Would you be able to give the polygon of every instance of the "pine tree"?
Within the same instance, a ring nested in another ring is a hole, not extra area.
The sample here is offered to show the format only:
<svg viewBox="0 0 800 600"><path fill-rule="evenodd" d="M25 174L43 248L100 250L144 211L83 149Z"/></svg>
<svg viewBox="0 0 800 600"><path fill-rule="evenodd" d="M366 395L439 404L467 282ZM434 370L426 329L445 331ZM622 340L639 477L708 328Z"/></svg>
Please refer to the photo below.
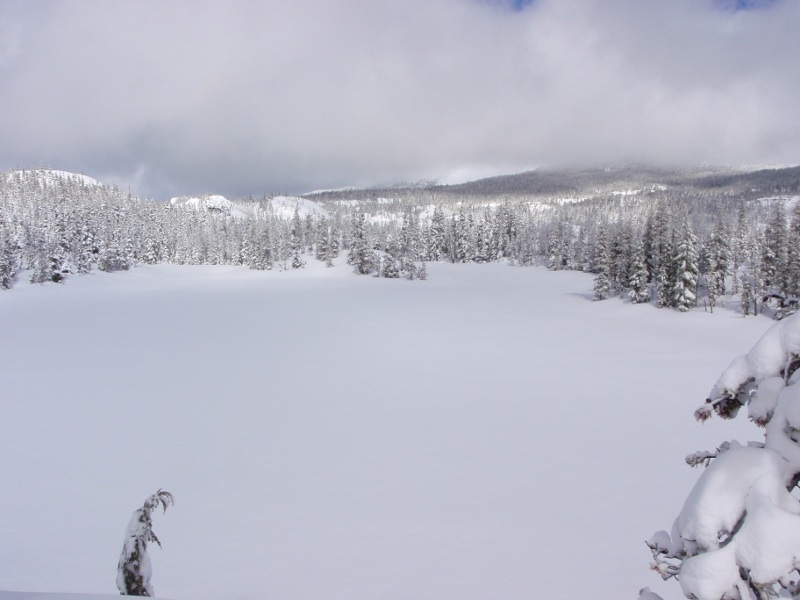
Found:
<svg viewBox="0 0 800 600"><path fill-rule="evenodd" d="M736 357L720 376L694 416L701 423L715 414L724 419L732 419L742 412L764 430L758 441L742 445L735 441L724 442L712 451L703 450L685 457L688 465L705 467L668 531L657 531L647 543L653 556L651 567L664 579L677 578L684 596L697 600L765 600L775 598L797 598L800 594L797 577L800 531L800 501L797 496L800 467L800 443L797 438L800 395L797 390L800 360L800 313L779 322L763 335L747 354Z"/></svg>
<svg viewBox="0 0 800 600"><path fill-rule="evenodd" d="M429 237L430 241L429 245L428 256L429 260L434 261L441 260L446 251L445 246L446 227L444 213L437 207L435 207L433 213L429 230L430 234Z"/></svg>
<svg viewBox="0 0 800 600"><path fill-rule="evenodd" d="M764 242L762 246L762 283L765 289L774 292L784 292L788 287L787 279L789 258L788 239L788 228L783 204L776 204L772 218L767 225L764 232Z"/></svg>
<svg viewBox="0 0 800 600"><path fill-rule="evenodd" d="M787 292L791 295L796 296L800 296L800 201L794 207L790 228L788 233L787 278Z"/></svg>
<svg viewBox="0 0 800 600"><path fill-rule="evenodd" d="M709 268L707 274L709 281L709 289L713 288L714 297L726 295L726 279L731 261L730 236L724 221L718 213L714 226L708 248Z"/></svg>
<svg viewBox="0 0 800 600"><path fill-rule="evenodd" d="M303 252L303 230L299 214L299 209L296 206L291 223L290 244L292 258L291 267L294 269L302 268L306 265L301 256Z"/></svg>
<svg viewBox="0 0 800 600"><path fill-rule="evenodd" d="M0 288L5 289L10 289L13 285L16 275L16 268L14 256L14 245L5 224L0 227Z"/></svg>
<svg viewBox="0 0 800 600"><path fill-rule="evenodd" d="M420 266L418 277L419 280L427 280L427 272L426 263L423 261Z"/></svg>
<svg viewBox="0 0 800 600"><path fill-rule="evenodd" d="M685 221L682 235L674 261L675 266L676 280L673 289L673 304L679 311L684 312L696 305L696 298L698 275L698 258L696 248L696 239L688 223Z"/></svg>
<svg viewBox="0 0 800 600"><path fill-rule="evenodd" d="M607 241L606 230L601 228L597 237L597 251L595 259L595 276L593 289L594 293L594 300L603 300L610 297L610 281L609 274L610 270L609 263L609 250Z"/></svg>
<svg viewBox="0 0 800 600"><path fill-rule="evenodd" d="M154 542L161 547L161 543L152 528L152 513L160 504L165 512L168 506L174 504L174 497L168 492L159 490L146 499L142 507L134 512L126 531L123 547L118 564L116 584L121 594L135 596L153 596L153 588L150 581L151 573L150 559L147 553L148 542Z"/></svg>
<svg viewBox="0 0 800 600"><path fill-rule="evenodd" d="M751 284L744 274L742 274L741 281L741 297L740 310L744 317L750 314L751 304L753 300L753 296Z"/></svg>
<svg viewBox="0 0 800 600"><path fill-rule="evenodd" d="M352 239L350 251L348 252L347 264L354 266L357 274L368 274L375 270L376 262L376 257L373 251L369 248L366 231L366 219L364 213L358 213L353 216Z"/></svg>
<svg viewBox="0 0 800 600"><path fill-rule="evenodd" d="M647 281L648 277L648 272L645 263L644 247L642 242L638 241L634 246L631 258L630 271L630 278L628 282L629 292L629 297L632 303L645 303L650 301L651 294L649 285Z"/></svg>
<svg viewBox="0 0 800 600"><path fill-rule="evenodd" d="M399 278L399 271L395 260L392 256L388 254L384 254L381 260L382 260L381 275L385 278Z"/></svg>

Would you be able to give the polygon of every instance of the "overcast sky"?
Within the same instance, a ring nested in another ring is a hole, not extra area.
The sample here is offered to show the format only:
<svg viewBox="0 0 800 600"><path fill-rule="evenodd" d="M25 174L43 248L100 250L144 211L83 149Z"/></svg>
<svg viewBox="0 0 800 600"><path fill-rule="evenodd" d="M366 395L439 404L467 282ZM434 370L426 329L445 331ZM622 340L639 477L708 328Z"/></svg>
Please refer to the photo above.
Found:
<svg viewBox="0 0 800 600"><path fill-rule="evenodd" d="M158 200L179 194L217 192L231 197L440 178L450 181L541 166L591 166L631 162L657 164L800 164L800 2L793 0L285 0L205 2L198 0L0 0L0 170L44 166L84 173Z"/></svg>

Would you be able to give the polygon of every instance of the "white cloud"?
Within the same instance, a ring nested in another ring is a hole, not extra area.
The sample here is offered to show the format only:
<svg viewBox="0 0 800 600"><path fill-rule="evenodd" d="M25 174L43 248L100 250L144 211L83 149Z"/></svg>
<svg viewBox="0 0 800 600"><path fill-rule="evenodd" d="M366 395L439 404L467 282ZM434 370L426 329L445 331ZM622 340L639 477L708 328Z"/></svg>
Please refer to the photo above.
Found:
<svg viewBox="0 0 800 600"><path fill-rule="evenodd" d="M130 181L140 194L160 196L215 191L232 195L375 183L441 176L461 170L492 171L497 165L594 164L629 160L659 162L796 162L800 149L800 118L795 108L800 82L794 59L800 55L800 5L787 1L754 11L720 10L717 0L676 0L651 4L635 0L539 0L519 12L472 0L431 0L421 3L398 0L323 0L310 4L292 2L86 1L33 3L23 13L0 7L0 29L23 31L17 42L0 47L0 167L47 165Z"/></svg>

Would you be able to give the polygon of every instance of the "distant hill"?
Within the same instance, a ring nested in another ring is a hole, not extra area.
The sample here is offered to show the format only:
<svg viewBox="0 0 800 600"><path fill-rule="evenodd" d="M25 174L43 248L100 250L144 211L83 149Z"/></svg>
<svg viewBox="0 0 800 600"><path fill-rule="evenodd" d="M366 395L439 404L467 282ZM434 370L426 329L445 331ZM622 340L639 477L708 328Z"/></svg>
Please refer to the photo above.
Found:
<svg viewBox="0 0 800 600"><path fill-rule="evenodd" d="M712 167L692 169L666 169L634 166L617 168L570 170L536 170L515 174L496 176L454 185L403 186L386 188L347 189L313 193L314 200L321 202L333 200L351 200L383 197L394 198L458 196L559 198L568 197L590 197L644 190L672 188L689 191L725 191L739 195L757 197L778 193L798 193L800 189L800 167L772 168L752 168Z"/></svg>

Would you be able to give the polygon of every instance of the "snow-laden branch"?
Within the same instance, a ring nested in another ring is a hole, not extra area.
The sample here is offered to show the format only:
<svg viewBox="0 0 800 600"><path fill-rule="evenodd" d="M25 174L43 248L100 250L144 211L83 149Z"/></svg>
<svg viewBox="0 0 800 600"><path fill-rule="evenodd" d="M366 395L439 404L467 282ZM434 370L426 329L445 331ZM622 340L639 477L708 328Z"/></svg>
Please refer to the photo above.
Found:
<svg viewBox="0 0 800 600"><path fill-rule="evenodd" d="M765 428L764 444L752 442L745 447L734 442L723 444L714 452L700 451L688 456L685 461L692 466L705 465L705 469L687 498L669 533L660 530L647 543L653 557L652 567L665 579L677 578L685 595L696 600L749 599L759 600L787 594L797 596L800 561L800 501L790 493L800 478L800 384L800 313L778 323L768 330L748 353L735 359L716 382L706 402L696 413L697 419L704 420L714 412L725 418L733 418L741 407L746 406L751 420Z"/></svg>

